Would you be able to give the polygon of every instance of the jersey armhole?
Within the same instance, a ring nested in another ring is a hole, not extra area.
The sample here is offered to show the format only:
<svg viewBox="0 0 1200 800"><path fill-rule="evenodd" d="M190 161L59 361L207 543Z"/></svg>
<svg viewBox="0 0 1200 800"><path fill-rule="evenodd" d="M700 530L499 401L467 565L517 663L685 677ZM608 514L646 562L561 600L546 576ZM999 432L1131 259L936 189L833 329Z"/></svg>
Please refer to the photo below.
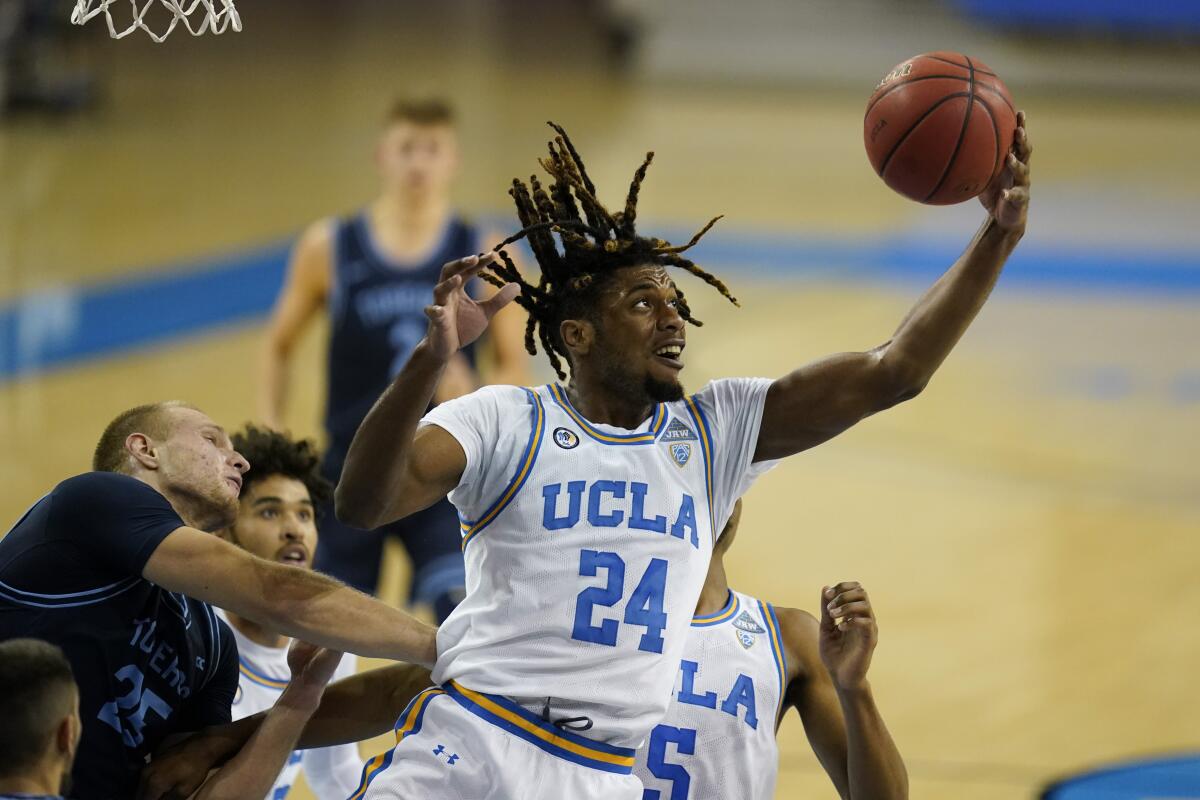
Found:
<svg viewBox="0 0 1200 800"><path fill-rule="evenodd" d="M529 438L519 460L516 471L500 495L484 512L476 521L470 521L459 515L463 549L509 505L522 488L532 471L544 436L545 412L541 398L532 390L523 388L530 402L531 429Z"/></svg>

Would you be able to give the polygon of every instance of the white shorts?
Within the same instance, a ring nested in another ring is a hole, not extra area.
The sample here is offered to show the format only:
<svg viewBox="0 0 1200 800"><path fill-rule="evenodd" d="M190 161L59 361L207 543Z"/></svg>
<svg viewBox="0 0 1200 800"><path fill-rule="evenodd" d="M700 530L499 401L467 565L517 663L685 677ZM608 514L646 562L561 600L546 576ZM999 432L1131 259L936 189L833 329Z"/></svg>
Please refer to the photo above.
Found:
<svg viewBox="0 0 1200 800"><path fill-rule="evenodd" d="M556 727L504 697L477 693L452 681L442 687L431 687L415 697L396 723L396 748L367 761L359 786L348 800L537 800L582 800L589 797L607 800L641 800L643 791L640 781L632 773L635 751L594 741Z"/></svg>

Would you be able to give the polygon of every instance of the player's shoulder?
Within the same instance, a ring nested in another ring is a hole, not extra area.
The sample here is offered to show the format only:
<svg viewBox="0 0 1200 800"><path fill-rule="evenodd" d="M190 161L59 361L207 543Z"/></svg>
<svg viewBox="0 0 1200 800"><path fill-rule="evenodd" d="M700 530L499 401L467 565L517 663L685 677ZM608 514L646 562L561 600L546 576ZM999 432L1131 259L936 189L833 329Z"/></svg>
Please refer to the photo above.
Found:
<svg viewBox="0 0 1200 800"><path fill-rule="evenodd" d="M801 677L812 674L821 667L819 651L820 622L812 613L796 608L776 606L773 608L777 620L784 649L789 661L789 667L793 677Z"/></svg>
<svg viewBox="0 0 1200 800"><path fill-rule="evenodd" d="M485 408L502 416L518 410L522 414L527 413L533 397L540 390L504 384L493 384L484 386L458 398L447 401L439 406L452 408L456 406Z"/></svg>
<svg viewBox="0 0 1200 800"><path fill-rule="evenodd" d="M135 478L121 473L92 471L67 478L58 484L51 493L54 500L75 503L102 502L106 504L132 497L147 499L164 498L151 486Z"/></svg>
<svg viewBox="0 0 1200 800"><path fill-rule="evenodd" d="M725 377L711 380L698 391L684 400L697 403L707 410L715 410L731 403L743 403L759 393L764 393L770 386L773 380L762 377Z"/></svg>

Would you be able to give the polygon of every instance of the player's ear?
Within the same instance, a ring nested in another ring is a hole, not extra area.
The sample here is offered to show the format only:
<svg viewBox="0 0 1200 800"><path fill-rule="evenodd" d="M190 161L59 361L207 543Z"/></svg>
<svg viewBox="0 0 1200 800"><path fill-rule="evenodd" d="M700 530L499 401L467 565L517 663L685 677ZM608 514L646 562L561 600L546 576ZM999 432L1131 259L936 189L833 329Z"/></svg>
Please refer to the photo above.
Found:
<svg viewBox="0 0 1200 800"><path fill-rule="evenodd" d="M572 355L584 356L589 352L595 336L595 329L592 323L586 320L568 320L563 321L560 326L560 335L565 346Z"/></svg>
<svg viewBox="0 0 1200 800"><path fill-rule="evenodd" d="M146 469L154 470L159 468L159 455L156 443L148 435L141 433L131 433L125 441L125 449L132 459Z"/></svg>

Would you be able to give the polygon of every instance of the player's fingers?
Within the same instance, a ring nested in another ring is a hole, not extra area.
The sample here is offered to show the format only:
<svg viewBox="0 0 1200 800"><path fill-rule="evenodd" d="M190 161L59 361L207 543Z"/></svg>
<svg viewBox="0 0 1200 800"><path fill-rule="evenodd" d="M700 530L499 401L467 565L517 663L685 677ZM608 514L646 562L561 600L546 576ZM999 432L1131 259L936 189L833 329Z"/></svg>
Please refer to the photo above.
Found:
<svg viewBox="0 0 1200 800"><path fill-rule="evenodd" d="M831 586L829 589L834 593L831 596L854 589L861 588L861 584L856 581L845 581Z"/></svg>
<svg viewBox="0 0 1200 800"><path fill-rule="evenodd" d="M836 626L839 631L844 632L848 632L854 630L864 633L871 633L875 628L875 624L873 619L868 617L849 617L840 621Z"/></svg>
<svg viewBox="0 0 1200 800"><path fill-rule="evenodd" d="M1014 153L1008 154L1008 167L1012 174L1014 186L1024 186L1029 184L1029 178L1030 170L1028 164L1024 162Z"/></svg>
<svg viewBox="0 0 1200 800"><path fill-rule="evenodd" d="M496 313L515 299L520 291L519 285L515 283L507 283L502 287L490 298L481 304L486 316L490 319Z"/></svg>
<svg viewBox="0 0 1200 800"><path fill-rule="evenodd" d="M440 305L429 305L424 308L424 312L428 319L435 323L439 323L444 320L446 311L444 306Z"/></svg>
<svg viewBox="0 0 1200 800"><path fill-rule="evenodd" d="M837 594L830 600L828 604L831 608L843 605L850 602L859 601L868 599L866 591L860 587L850 589Z"/></svg>
<svg viewBox="0 0 1200 800"><path fill-rule="evenodd" d="M830 587L825 587L822 592L822 598L819 605L821 610L820 625L823 630L829 631L833 629L834 625L833 619L829 611L828 605L833 596L833 589Z"/></svg>
<svg viewBox="0 0 1200 800"><path fill-rule="evenodd" d="M1027 186L1016 186L1006 190L1002 194L1002 201L1012 209L1018 212L1028 205L1029 197L1029 192Z"/></svg>
<svg viewBox="0 0 1200 800"><path fill-rule="evenodd" d="M452 275L445 280L440 282L435 286L433 294L434 303L437 305L445 305L449 300L451 295L458 287L462 285L462 277L459 275Z"/></svg>
<svg viewBox="0 0 1200 800"><path fill-rule="evenodd" d="M828 610L830 614L833 618L845 618L870 617L873 613L870 603L863 599L862 601L850 602Z"/></svg>
<svg viewBox="0 0 1200 800"><path fill-rule="evenodd" d="M468 268L476 265L480 258L478 255L471 255L466 257L445 263L442 268L439 277L439 282L443 282L452 276Z"/></svg>
<svg viewBox="0 0 1200 800"><path fill-rule="evenodd" d="M1028 137L1028 134L1025 128L1020 127L1015 130L1012 150L1022 161L1028 164L1033 149Z"/></svg>

